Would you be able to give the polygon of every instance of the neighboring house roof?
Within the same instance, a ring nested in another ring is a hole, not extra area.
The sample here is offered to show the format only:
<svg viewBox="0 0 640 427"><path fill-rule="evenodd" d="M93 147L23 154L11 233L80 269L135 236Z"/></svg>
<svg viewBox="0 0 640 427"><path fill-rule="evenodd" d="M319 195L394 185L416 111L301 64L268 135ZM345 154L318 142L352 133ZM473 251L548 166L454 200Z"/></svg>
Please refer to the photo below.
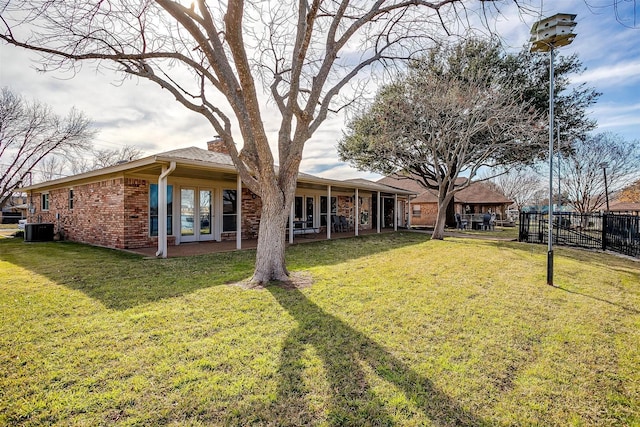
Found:
<svg viewBox="0 0 640 427"><path fill-rule="evenodd" d="M514 202L503 195L493 190L483 182L473 182L467 187L457 192L454 196L454 203L471 204L510 204ZM438 199L436 190L426 189L415 180L408 177L388 176L379 180L378 183L415 192L419 195L411 201L414 203L437 203ZM468 178L458 178L456 182L460 185L464 184Z"/></svg>
<svg viewBox="0 0 640 427"><path fill-rule="evenodd" d="M634 202L615 202L610 204L610 206L609 210L612 211L617 211L621 212L628 211L640 211L640 203Z"/></svg>
<svg viewBox="0 0 640 427"><path fill-rule="evenodd" d="M481 182L472 182L469 187L459 191L455 196L455 201L459 203L468 204L510 204L514 202L501 194L493 190L487 185Z"/></svg>
<svg viewBox="0 0 640 427"><path fill-rule="evenodd" d="M215 173L217 178L235 179L237 172L230 156L226 154L194 147L189 147L168 151L117 165L28 186L21 188L22 191L41 190L99 179L105 176L125 173L133 173L146 174L158 176L162 170L162 166L167 165L171 162L176 162L178 169L171 175L178 176L182 173L186 176L204 178L209 178ZM347 188L357 188L365 190L408 195L414 195L414 192L400 188L394 188L378 183L362 179L343 181L317 177L312 175L300 172L298 176L298 182L314 186L333 186L338 189Z"/></svg>

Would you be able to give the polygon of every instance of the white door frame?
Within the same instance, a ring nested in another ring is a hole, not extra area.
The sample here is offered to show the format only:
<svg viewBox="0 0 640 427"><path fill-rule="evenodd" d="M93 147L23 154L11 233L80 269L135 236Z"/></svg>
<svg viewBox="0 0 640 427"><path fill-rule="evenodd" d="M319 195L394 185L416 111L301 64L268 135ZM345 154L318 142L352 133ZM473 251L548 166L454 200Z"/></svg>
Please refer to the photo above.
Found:
<svg viewBox="0 0 640 427"><path fill-rule="evenodd" d="M210 187L188 186L180 186L179 214L178 217L180 243L190 242L214 240L216 230L214 226L215 223L214 218L215 207L214 203L215 197L215 193L214 189ZM191 223L193 230L193 235L182 235L183 223L182 219L183 215L182 209L183 203L182 197L185 190L189 190L193 192L193 210ZM209 230L207 234L201 233L202 229L201 208L201 193L206 191L210 192L210 207Z"/></svg>

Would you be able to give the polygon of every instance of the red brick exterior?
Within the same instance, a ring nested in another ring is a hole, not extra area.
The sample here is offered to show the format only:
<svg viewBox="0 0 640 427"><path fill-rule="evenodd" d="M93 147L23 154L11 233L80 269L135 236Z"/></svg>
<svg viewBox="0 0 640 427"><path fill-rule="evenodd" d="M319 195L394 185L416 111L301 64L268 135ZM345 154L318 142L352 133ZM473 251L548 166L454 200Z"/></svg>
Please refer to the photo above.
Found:
<svg viewBox="0 0 640 427"><path fill-rule="evenodd" d="M226 146L223 140L221 138L210 141L207 142L207 149L210 151L226 154L228 155L229 151Z"/></svg>
<svg viewBox="0 0 640 427"><path fill-rule="evenodd" d="M241 222L242 226L242 239L256 238L258 232L262 207L262 202L260 197L253 194L249 189L242 189L242 202L241 206L242 212L242 218Z"/></svg>
<svg viewBox="0 0 640 427"><path fill-rule="evenodd" d="M120 176L95 182L54 189L49 191L49 210L42 211L42 193L33 193L32 198L36 211L28 217L29 222L39 222L54 223L54 232L60 232L64 239L96 245L121 249L130 249L157 246L157 237L149 236L149 196L150 184L155 183L146 179ZM242 239L257 238L262 207L261 199L247 189L242 189L242 213L239 223L242 228ZM354 203L351 196L337 195L337 215L344 215L352 226L356 218L354 214ZM372 228L371 197L361 197L361 212L359 229L363 230ZM221 233L221 240L236 240L236 232ZM179 202L177 195L178 186L174 184L174 205ZM73 189L73 210L69 207L70 189ZM175 236L168 236L168 245L174 245L176 240ZM179 228L174 227L174 233L179 233ZM362 215L362 211L367 211L368 215Z"/></svg>
<svg viewBox="0 0 640 427"><path fill-rule="evenodd" d="M144 179L118 177L102 181L57 189L49 191L49 211L42 211L42 193L33 193L33 202L36 209L34 214L29 215L28 222L39 222L54 223L54 232L61 232L64 239L96 245L123 249L147 247L157 245L157 237L149 237L149 182ZM70 189L73 189L73 210L69 206ZM169 235L168 244L175 244L175 238Z"/></svg>
<svg viewBox="0 0 640 427"><path fill-rule="evenodd" d="M411 203L411 208L409 214L411 218L411 225L419 227L422 226L434 226L437 218L437 213L438 211L436 203ZM416 205L420 205L420 214L416 216L414 213L415 212L414 208Z"/></svg>

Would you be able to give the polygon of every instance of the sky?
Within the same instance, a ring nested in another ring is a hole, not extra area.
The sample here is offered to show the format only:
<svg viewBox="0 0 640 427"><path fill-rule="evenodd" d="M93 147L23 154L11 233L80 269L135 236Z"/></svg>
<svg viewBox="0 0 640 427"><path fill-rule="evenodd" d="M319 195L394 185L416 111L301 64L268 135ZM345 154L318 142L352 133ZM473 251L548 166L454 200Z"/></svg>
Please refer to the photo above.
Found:
<svg viewBox="0 0 640 427"><path fill-rule="evenodd" d="M51 106L57 114L64 115L74 106L85 113L92 121L99 132L94 141L96 147L113 149L129 145L139 148L146 155L192 146L206 148L206 142L212 138L213 130L206 121L178 104L169 93L146 81L122 78L107 71L97 71L90 66L85 66L75 75L56 73L43 73L36 71L36 54L0 43L0 87L7 87L29 99L35 98ZM583 74L571 77L574 83L584 83L602 93L598 103L590 109L590 116L598 121L598 132L607 131L619 134L628 140L640 139L640 0L549 0L540 2L532 1L529 5L540 14L536 16L521 16L513 5L503 7L501 16L494 23L496 30L508 47L518 50L528 42L530 28L535 21L559 13L577 13L576 39L571 45L561 48L560 55L577 54L587 70ZM339 160L336 147L345 126L345 116L331 116L306 144L300 171L323 177L337 179L361 178L378 179L378 175L354 169ZM268 103L264 109L277 108ZM616 1L619 7L611 6Z"/></svg>

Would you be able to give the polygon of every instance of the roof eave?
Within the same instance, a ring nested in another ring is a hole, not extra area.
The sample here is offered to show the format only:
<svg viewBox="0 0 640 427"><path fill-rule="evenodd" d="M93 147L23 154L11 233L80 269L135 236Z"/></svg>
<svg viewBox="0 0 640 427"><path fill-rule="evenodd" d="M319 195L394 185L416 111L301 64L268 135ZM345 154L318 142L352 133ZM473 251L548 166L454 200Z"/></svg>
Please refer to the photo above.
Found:
<svg viewBox="0 0 640 427"><path fill-rule="evenodd" d="M74 175L27 186L18 188L17 190L25 192L48 187L54 187L59 185L71 183L100 176L123 172L129 170L151 165L157 162L156 156L150 156L144 158L108 167L95 170Z"/></svg>

